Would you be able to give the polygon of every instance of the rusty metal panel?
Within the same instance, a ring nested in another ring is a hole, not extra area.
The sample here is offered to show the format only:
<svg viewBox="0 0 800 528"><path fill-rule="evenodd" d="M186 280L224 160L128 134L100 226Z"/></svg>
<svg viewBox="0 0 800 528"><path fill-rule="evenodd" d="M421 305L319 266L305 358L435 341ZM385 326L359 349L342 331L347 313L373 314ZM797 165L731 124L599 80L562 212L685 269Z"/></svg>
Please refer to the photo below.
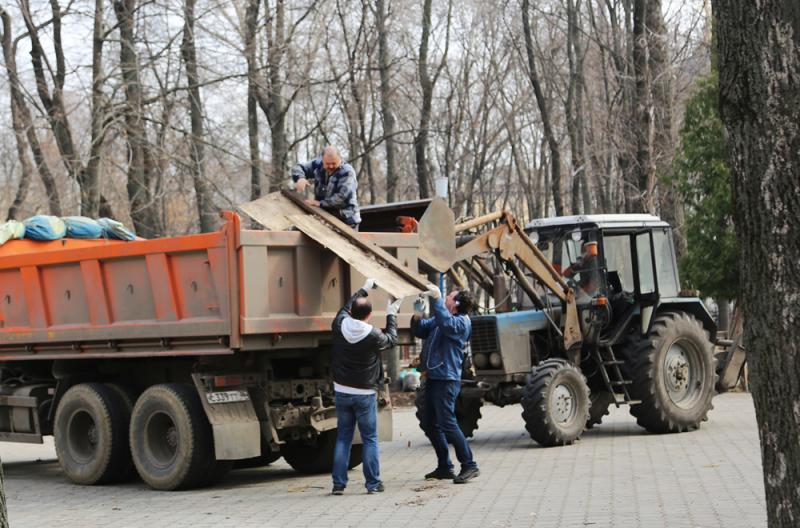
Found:
<svg viewBox="0 0 800 528"><path fill-rule="evenodd" d="M145 259L131 257L102 262L101 267L108 299L112 322L138 321L153 320L157 318L155 303L153 296L153 287L150 282L149 275Z"/></svg>
<svg viewBox="0 0 800 528"><path fill-rule="evenodd" d="M7 328L25 328L30 327L30 324L24 284L20 270L5 270L0 272L0 329Z"/></svg>
<svg viewBox="0 0 800 528"><path fill-rule="evenodd" d="M69 325L90 324L87 302L80 267L76 262L62 265L40 267L40 274L44 301L50 325Z"/></svg>

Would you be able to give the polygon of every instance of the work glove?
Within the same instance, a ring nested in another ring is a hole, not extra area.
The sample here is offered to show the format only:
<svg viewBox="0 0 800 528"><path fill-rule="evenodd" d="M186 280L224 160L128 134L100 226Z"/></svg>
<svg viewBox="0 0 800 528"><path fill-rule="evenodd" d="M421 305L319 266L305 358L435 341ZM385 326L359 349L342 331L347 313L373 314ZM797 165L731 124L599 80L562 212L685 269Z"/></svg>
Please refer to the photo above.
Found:
<svg viewBox="0 0 800 528"><path fill-rule="evenodd" d="M395 299L391 296L389 296L387 304L387 309L386 311L387 315L397 315L399 311L401 303L402 303L402 299Z"/></svg>
<svg viewBox="0 0 800 528"><path fill-rule="evenodd" d="M296 181L295 186L296 192L303 193L305 189L309 184L308 180L305 178L300 178Z"/></svg>
<svg viewBox="0 0 800 528"><path fill-rule="evenodd" d="M376 281L372 278L368 278L365 282L361 288L367 292L369 292L369 290L377 288Z"/></svg>
<svg viewBox="0 0 800 528"><path fill-rule="evenodd" d="M424 294L429 296L433 299L440 299L441 297L441 292L437 286L433 284L428 284L427 286L427 290Z"/></svg>
<svg viewBox="0 0 800 528"><path fill-rule="evenodd" d="M420 296L414 301L413 308L414 316L420 317L424 317L426 307L426 303L424 297Z"/></svg>

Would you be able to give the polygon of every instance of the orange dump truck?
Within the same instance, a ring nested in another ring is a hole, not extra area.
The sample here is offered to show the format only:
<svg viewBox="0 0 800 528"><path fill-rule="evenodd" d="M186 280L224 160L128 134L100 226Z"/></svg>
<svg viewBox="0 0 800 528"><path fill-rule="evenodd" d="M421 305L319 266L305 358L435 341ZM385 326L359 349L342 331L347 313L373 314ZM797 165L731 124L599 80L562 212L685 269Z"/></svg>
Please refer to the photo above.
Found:
<svg viewBox="0 0 800 528"><path fill-rule="evenodd" d="M343 259L298 231L263 231L242 229L238 215L224 212L225 225L213 233L132 242L61 240L52 242L12 241L0 248L0 441L41 443L44 435L53 435L59 461L67 477L79 484L108 483L139 475L150 487L167 490L209 484L235 465L264 465L282 456L299 472L323 472L331 468L336 425L330 369L330 327L333 317L364 277ZM415 273L417 269L418 235L398 233L358 233L360 239L380 246ZM401 339L408 334L410 301L398 317ZM360 463L360 445L353 445L351 466ZM385 293L376 290L375 307L384 306ZM376 310L374 321L382 325L384 315Z"/></svg>

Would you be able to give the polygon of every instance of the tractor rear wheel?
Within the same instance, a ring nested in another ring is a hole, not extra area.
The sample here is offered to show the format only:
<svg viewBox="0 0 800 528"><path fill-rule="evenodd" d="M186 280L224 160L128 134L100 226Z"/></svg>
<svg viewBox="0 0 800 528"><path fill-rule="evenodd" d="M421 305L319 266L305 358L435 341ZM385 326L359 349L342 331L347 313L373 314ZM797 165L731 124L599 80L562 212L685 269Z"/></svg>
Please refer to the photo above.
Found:
<svg viewBox="0 0 800 528"><path fill-rule="evenodd" d="M713 346L706 331L694 317L685 313L670 313L660 314L655 321L650 335L641 341L632 359L633 383L630 395L642 403L632 406L630 411L639 425L654 433L676 433L698 428L701 422L707 420L707 413L713 408L711 402L715 393L716 373Z"/></svg>

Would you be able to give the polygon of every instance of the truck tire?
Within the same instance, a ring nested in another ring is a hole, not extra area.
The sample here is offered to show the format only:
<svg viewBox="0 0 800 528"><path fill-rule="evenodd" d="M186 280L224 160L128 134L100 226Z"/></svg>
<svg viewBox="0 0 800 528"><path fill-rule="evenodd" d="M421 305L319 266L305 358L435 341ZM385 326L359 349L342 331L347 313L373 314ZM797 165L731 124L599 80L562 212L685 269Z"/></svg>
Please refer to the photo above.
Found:
<svg viewBox="0 0 800 528"><path fill-rule="evenodd" d="M633 405L630 410L639 425L653 433L676 433L698 428L711 409L716 383L716 360L713 354L713 346L707 333L699 321L687 313L669 313L660 314L654 322L651 334L640 342L633 359L633 382L631 393L634 399L641 400L641 404Z"/></svg>
<svg viewBox="0 0 800 528"><path fill-rule="evenodd" d="M320 433L314 446L302 443L293 443L282 445L281 454L289 465L297 472L307 474L330 473L333 467L334 452L336 440L336 430ZM362 445L354 444L351 448L350 459L347 469L352 469L362 463Z"/></svg>
<svg viewBox="0 0 800 528"><path fill-rule="evenodd" d="M521 403L523 408L522 416L527 430L533 440L545 447L569 445L579 438L583 432L589 417L590 402L588 385L580 370L563 359L548 359L537 366L525 387Z"/></svg>
<svg viewBox="0 0 800 528"><path fill-rule="evenodd" d="M590 393L590 404L589 417L586 423L586 429L590 429L602 422L604 416L609 415L609 407L614 401L614 397L609 391L595 391Z"/></svg>
<svg viewBox="0 0 800 528"><path fill-rule="evenodd" d="M132 413L130 432L130 442L134 463L141 478L155 490L172 490L199 486L208 482L215 467L215 461L211 429L196 391L191 385L173 383L155 385L147 389L137 400Z"/></svg>
<svg viewBox="0 0 800 528"><path fill-rule="evenodd" d="M127 441L129 428L129 414L121 397L107 387L99 383L83 383L71 387L62 397L57 409L54 422L55 447L60 465L69 479L78 484L88 485L115 482L130 474L131 456Z"/></svg>
<svg viewBox="0 0 800 528"><path fill-rule="evenodd" d="M475 430L479 428L478 423L482 415L480 410L483 404L482 398L473 397L465 397L460 393L456 400L455 414L459 427L466 438L470 438L474 436ZM427 410L425 396L425 385L423 384L417 389L415 397L416 415L420 427L424 432L423 423L423 419Z"/></svg>
<svg viewBox="0 0 800 528"><path fill-rule="evenodd" d="M134 405L138 395L130 386L113 382L115 383L104 383L110 390L114 392L122 399L126 414L125 420L129 423ZM117 482L126 482L131 480L137 475L130 451L130 445L128 440L128 456L129 462L126 473L121 475Z"/></svg>

